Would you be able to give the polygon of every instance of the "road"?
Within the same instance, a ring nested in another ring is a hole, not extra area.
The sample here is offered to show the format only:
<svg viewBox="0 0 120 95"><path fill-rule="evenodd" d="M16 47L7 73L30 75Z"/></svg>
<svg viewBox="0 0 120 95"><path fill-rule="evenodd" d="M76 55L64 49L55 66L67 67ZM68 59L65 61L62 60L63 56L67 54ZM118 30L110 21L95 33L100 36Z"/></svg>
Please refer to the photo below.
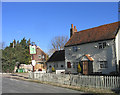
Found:
<svg viewBox="0 0 120 95"><path fill-rule="evenodd" d="M38 83L25 81L21 80L11 79L13 78L7 78L3 77L2 82L2 93L83 93L79 91L78 91L65 88L58 87L46 84L42 84Z"/></svg>

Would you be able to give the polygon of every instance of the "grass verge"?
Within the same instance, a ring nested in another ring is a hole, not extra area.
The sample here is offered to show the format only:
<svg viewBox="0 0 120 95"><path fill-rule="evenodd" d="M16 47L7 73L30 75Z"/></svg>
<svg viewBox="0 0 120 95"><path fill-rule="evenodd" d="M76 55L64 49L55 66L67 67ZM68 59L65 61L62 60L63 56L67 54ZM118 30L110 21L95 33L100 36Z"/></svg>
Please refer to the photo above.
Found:
<svg viewBox="0 0 120 95"><path fill-rule="evenodd" d="M55 86L60 87L66 88L79 91L87 93L102 93L100 94L104 93L102 94L106 93L104 94L108 93L111 93L113 95L117 95L115 92L109 89L105 89L95 88L89 87L91 88L87 87L81 87L68 85L59 84L50 82L45 82L37 80L27 80L30 82L40 83L43 84L47 84Z"/></svg>
<svg viewBox="0 0 120 95"><path fill-rule="evenodd" d="M109 93L113 95L119 95L115 93L116 92L109 89L102 89L98 88L86 87L75 86L67 85L60 84L51 82L45 82L37 80L27 79L19 77L18 77L15 79L23 80L31 82L39 83L43 84L47 84L60 87L66 88L74 90L76 90L87 93L95 93L93 94L98 93L102 94L106 93L104 94ZM116 93L120 93L120 91L119 91ZM14 78L15 78L15 77L14 76Z"/></svg>

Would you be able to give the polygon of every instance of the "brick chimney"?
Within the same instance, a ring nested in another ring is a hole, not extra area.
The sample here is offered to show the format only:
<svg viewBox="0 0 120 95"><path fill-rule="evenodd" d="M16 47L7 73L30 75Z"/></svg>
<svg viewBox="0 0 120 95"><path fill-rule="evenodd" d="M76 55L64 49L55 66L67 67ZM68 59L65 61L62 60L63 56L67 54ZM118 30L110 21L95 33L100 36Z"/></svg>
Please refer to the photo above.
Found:
<svg viewBox="0 0 120 95"><path fill-rule="evenodd" d="M73 32L77 32L76 26L75 25L73 29L73 24L71 24L70 33L70 37L75 33Z"/></svg>

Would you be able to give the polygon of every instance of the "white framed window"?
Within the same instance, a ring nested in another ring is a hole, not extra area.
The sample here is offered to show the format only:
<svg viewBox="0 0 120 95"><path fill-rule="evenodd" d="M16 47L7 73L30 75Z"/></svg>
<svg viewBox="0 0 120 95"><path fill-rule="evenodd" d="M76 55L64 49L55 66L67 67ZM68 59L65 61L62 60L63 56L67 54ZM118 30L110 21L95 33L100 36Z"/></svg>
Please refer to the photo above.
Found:
<svg viewBox="0 0 120 95"><path fill-rule="evenodd" d="M100 65L100 68L108 68L108 66L107 61L99 61Z"/></svg>
<svg viewBox="0 0 120 95"><path fill-rule="evenodd" d="M102 49L102 43L99 43L99 49Z"/></svg>
<svg viewBox="0 0 120 95"><path fill-rule="evenodd" d="M65 65L61 65L61 68L65 67L63 66Z"/></svg>
<svg viewBox="0 0 120 95"><path fill-rule="evenodd" d="M41 55L38 55L39 59L41 59Z"/></svg>
<svg viewBox="0 0 120 95"><path fill-rule="evenodd" d="M44 59L45 57L43 54L42 58Z"/></svg>
<svg viewBox="0 0 120 95"><path fill-rule="evenodd" d="M107 46L105 41L104 43L103 41L103 48L105 48Z"/></svg>
<svg viewBox="0 0 120 95"><path fill-rule="evenodd" d="M107 46L106 42L97 43L99 44L99 49L103 49Z"/></svg>
<svg viewBox="0 0 120 95"><path fill-rule="evenodd" d="M58 63L56 67L58 68Z"/></svg>
<svg viewBox="0 0 120 95"><path fill-rule="evenodd" d="M76 62L73 62L73 68L75 68Z"/></svg>
<svg viewBox="0 0 120 95"><path fill-rule="evenodd" d="M71 68L71 62L67 62L67 68Z"/></svg>
<svg viewBox="0 0 120 95"><path fill-rule="evenodd" d="M77 46L73 46L73 52L77 52L78 49Z"/></svg>

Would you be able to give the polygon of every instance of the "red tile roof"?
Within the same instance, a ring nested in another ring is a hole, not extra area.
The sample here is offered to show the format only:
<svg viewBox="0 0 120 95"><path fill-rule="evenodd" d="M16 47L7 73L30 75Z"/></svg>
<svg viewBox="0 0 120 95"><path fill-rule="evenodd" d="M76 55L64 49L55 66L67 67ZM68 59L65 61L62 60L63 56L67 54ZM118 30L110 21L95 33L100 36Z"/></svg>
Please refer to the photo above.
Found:
<svg viewBox="0 0 120 95"><path fill-rule="evenodd" d="M65 47L75 45L87 43L99 41L104 40L114 39L118 30L119 23L120 21L119 22L115 22L113 23L107 24L100 26L92 28L86 30L78 31L80 32L75 32L65 45Z"/></svg>

